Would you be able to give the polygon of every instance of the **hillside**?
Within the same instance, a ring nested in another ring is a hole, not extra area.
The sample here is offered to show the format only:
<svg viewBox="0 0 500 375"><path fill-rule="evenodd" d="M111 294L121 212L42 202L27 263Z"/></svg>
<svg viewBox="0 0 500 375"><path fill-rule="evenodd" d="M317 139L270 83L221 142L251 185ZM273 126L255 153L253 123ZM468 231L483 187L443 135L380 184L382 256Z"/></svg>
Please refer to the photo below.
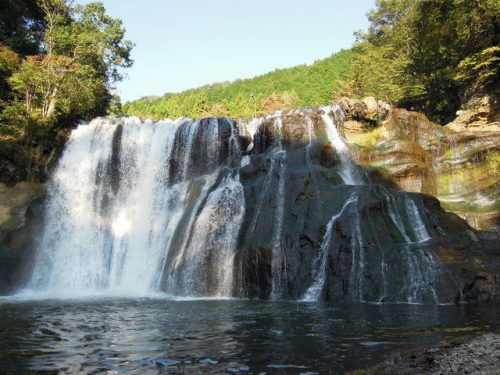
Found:
<svg viewBox="0 0 500 375"><path fill-rule="evenodd" d="M301 65L284 69L278 69L269 73L249 79L243 79L228 83L218 83L189 90L176 94L168 93L159 98L146 97L135 101L125 103L122 110L125 114L156 119L165 118L175 118L183 116L194 118L208 116L251 117L257 114L264 114L279 109L327 104L331 99L334 92L339 86L339 82L349 75L353 58L353 50L342 50L327 58L319 60L311 65Z"/></svg>

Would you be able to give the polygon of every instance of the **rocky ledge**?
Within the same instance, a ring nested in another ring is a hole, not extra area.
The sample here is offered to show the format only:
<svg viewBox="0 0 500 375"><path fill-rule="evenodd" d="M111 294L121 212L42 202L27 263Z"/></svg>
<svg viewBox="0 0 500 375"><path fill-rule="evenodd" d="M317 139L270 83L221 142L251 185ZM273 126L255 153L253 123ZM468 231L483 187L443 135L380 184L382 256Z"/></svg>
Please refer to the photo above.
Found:
<svg viewBox="0 0 500 375"><path fill-rule="evenodd" d="M490 375L499 374L500 370L498 365L500 362L500 335L496 333L488 333L475 338L464 337L446 341L432 347L423 349L409 353L399 353L392 356L381 364L365 371L361 370L351 373L358 375L403 375L430 374L434 375L463 374Z"/></svg>
<svg viewBox="0 0 500 375"><path fill-rule="evenodd" d="M391 107L386 103L368 97L360 100L341 98L340 103L347 115L343 130L358 163L377 171L395 184L402 190L427 194L437 197L445 209L455 213L466 220L475 229L500 230L500 113L498 101L492 99L479 101L478 105L458 112L458 118L446 126L431 123L424 114Z"/></svg>

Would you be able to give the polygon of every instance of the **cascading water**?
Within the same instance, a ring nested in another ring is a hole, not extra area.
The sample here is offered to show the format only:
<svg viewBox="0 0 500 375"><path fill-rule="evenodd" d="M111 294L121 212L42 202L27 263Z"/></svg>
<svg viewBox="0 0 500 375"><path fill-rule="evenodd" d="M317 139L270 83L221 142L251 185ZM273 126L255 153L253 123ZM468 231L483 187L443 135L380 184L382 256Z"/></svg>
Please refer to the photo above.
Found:
<svg viewBox="0 0 500 375"><path fill-rule="evenodd" d="M160 290L163 284L172 285L171 280L163 276L166 267L172 267L171 275L183 274L176 281L180 288L169 292L184 295L230 295L232 274L207 272L206 266L208 257L226 272L234 254L235 241L244 209L243 192L235 166L240 164L240 155L234 125L227 123L222 126L214 119L203 122L187 120L142 123L136 118L123 119L123 125L118 121L106 118L95 120L89 125L81 125L72 134L64 154L52 180L46 228L28 288L55 294L81 294L110 293L142 295ZM166 264L171 257L180 260ZM211 279L200 277L210 273ZM230 130L222 134L220 129ZM203 257L198 256L203 249Z"/></svg>
<svg viewBox="0 0 500 375"><path fill-rule="evenodd" d="M333 148L339 157L340 161L340 170L339 172L345 184L354 185L362 184L363 182L357 171L348 146L342 139L337 129L336 123L329 114L331 111L334 115L339 112L341 117L343 113L338 106L333 106L329 107L323 107L321 117L326 126L327 135Z"/></svg>
<svg viewBox="0 0 500 375"><path fill-rule="evenodd" d="M286 259L282 240L285 201L285 193L286 171L287 156L286 151L283 145L282 122L281 113L278 111L275 121L275 126L279 139L278 146L275 155L277 165L279 182L276 194L276 199L277 205L275 219L275 229L273 230L272 247L272 262L271 266L272 282L271 299L278 299L282 297L282 289L283 279L286 274Z"/></svg>
<svg viewBox="0 0 500 375"><path fill-rule="evenodd" d="M404 212L400 213L400 205L396 205L393 196L386 189L382 189L388 203L387 213L403 237L405 242L402 252L408 271L406 294L407 303L420 302L425 289L429 289L437 303L437 296L435 290L432 286L435 280L435 270L438 266L432 255L419 250L418 252L412 251L407 244L426 241L431 237L415 203L412 199L404 195L402 199ZM331 112L335 118L340 109L336 106L322 108L321 118L326 126L327 134L331 144L340 159L340 174L345 184L352 185L367 185L355 165L348 147L339 134L334 119L330 116ZM344 215L347 207L357 202L354 192L346 201L338 214L333 216L327 226L327 231L321 244L319 252L313 264L312 283L303 296L303 301L320 300L325 286L327 273L326 269L328 254L334 240L332 232L334 224ZM352 299L361 302L365 301L363 290L365 264L364 243L359 214L355 214L351 224L351 269L348 281L350 286L350 294ZM380 265L381 293L377 301L382 302L386 296L388 287L387 273L388 267L384 248L380 247ZM310 163L309 149L306 149L306 161ZM422 271L431 267L434 271ZM427 281L422 281L424 276L428 277ZM423 268L419 266L425 264Z"/></svg>
<svg viewBox="0 0 500 375"><path fill-rule="evenodd" d="M208 290L211 296L230 296L232 292L233 268L234 255L237 237L244 212L244 195L238 172L229 169L222 172L224 176L216 189L211 192L206 197L207 192L201 195L201 200L207 199L193 224L187 226L192 229L187 242L183 243L179 254L174 264L173 271L167 289L169 293L196 296L204 296ZM240 152L234 128L232 128L229 143L229 161L237 165ZM222 173L218 170L213 178ZM206 186L214 186L212 182ZM218 129L215 125L212 129Z"/></svg>
<svg viewBox="0 0 500 375"><path fill-rule="evenodd" d="M370 184L352 158L349 148L338 131L344 114L337 105L313 110L279 112L261 118L237 122L225 119L180 120L142 123L138 118L101 118L80 126L73 132L50 184L43 238L35 256L33 273L24 291L58 296L108 294L141 296L159 292L180 296L201 297L256 296L273 299L300 298L311 302L339 294L351 301L371 302L400 301L411 303L439 299L434 286L439 276L437 260L422 247L436 232L425 217L426 209L417 197ZM317 139L315 129L325 129L339 162L332 170L321 164L322 143ZM395 263L406 271L404 280L395 276ZM343 183L331 177L334 173L339 173ZM306 278L311 283L304 288Z"/></svg>
<svg viewBox="0 0 500 375"><path fill-rule="evenodd" d="M303 297L303 301L316 301L320 299L326 281L327 271L326 269L327 265L328 250L333 239L333 230L336 222L353 203L355 203L357 198L355 194L352 194L344 204L338 214L334 215L327 225L327 230L321 244L318 256L313 267L313 284L308 288Z"/></svg>

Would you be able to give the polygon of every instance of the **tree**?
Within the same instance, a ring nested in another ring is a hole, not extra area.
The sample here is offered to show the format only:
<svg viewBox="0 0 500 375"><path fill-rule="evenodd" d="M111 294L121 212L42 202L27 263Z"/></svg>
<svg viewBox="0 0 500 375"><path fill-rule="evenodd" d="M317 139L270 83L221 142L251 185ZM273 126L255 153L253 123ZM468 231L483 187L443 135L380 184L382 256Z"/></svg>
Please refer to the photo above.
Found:
<svg viewBox="0 0 500 375"><path fill-rule="evenodd" d="M96 104L97 93L102 83L102 78L98 77L92 67L77 63L70 57L58 55L40 55L31 56L24 60L19 70L10 77L9 81L12 88L22 96L26 113L31 119L39 121L41 125L46 125L70 114L77 115L91 110Z"/></svg>
<svg viewBox="0 0 500 375"><path fill-rule="evenodd" d="M375 77L383 86L385 81L390 82L390 94L386 96L400 104L412 107L416 106L425 111L432 119L445 123L453 117L460 104L459 97L467 88L470 83L456 78L462 61L469 61L474 56L479 59L487 57L478 53L490 47L498 46L500 7L498 0L449 0L435 1L413 0L377 0L376 9L369 14L370 26L367 33L357 33L358 41L353 72L348 87L358 89L360 94L373 93ZM382 72L385 68L388 73L386 77Z"/></svg>
<svg viewBox="0 0 500 375"><path fill-rule="evenodd" d="M87 118L106 113L106 109L112 100L112 96L109 92L112 84L122 78L118 69L122 67L128 67L133 63L129 56L133 44L123 40L124 30L121 26L121 21L107 16L101 3L92 3L72 8L63 0L40 0L41 8L44 12L46 28L43 43L43 53L35 56L31 56L24 60L18 72L14 73L9 80L11 86L21 97L27 114L30 118L43 124L59 124L63 121L81 117Z"/></svg>
<svg viewBox="0 0 500 375"><path fill-rule="evenodd" d="M8 79L16 70L19 66L20 62L20 58L18 54L10 49L9 47L0 45L0 110L6 104L6 100L11 96L11 92L8 83Z"/></svg>
<svg viewBox="0 0 500 375"><path fill-rule="evenodd" d="M31 55L39 52L43 37L43 33L45 26L44 14L41 8L38 0L2 0L0 3L0 45L4 45L21 56Z"/></svg>
<svg viewBox="0 0 500 375"><path fill-rule="evenodd" d="M262 101L260 114L267 114L273 112L277 110L281 110L293 108L296 104L298 100L298 95L294 92L285 92L282 94L278 94L274 91L270 96L266 98Z"/></svg>
<svg viewBox="0 0 500 375"><path fill-rule="evenodd" d="M76 119L87 119L107 113L108 108L112 111L119 111L119 101L111 93L114 83L122 79L120 69L130 67L133 62L130 57L132 43L124 39L124 30L120 20L107 15L101 2L75 6L69 0L6 0L6 8L13 16L13 20L4 20L4 14L0 13L0 111L1 133L24 145L29 176L35 148L42 154L61 128L74 124ZM23 43L19 43L19 38L24 39Z"/></svg>
<svg viewBox="0 0 500 375"><path fill-rule="evenodd" d="M98 1L84 5L77 5L71 12L73 22L58 32L57 47L59 53L71 55L80 63L91 66L101 75L105 78L105 82L109 86L123 78L119 68L129 68L134 63L130 55L133 45L130 41L124 39L125 30L120 19L112 18L106 14L103 4Z"/></svg>

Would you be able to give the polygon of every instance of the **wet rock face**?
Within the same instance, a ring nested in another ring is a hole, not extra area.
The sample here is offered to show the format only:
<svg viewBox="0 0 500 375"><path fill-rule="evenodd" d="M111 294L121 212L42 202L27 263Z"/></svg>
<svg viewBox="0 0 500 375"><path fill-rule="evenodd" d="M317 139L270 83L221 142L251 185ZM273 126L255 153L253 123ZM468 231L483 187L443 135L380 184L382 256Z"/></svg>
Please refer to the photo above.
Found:
<svg viewBox="0 0 500 375"><path fill-rule="evenodd" d="M325 126L321 119L324 108L284 112L261 120L253 137L255 145L247 154L251 161L239 171L245 194L245 217L241 228L235 267L238 271L234 294L252 298L273 298L273 289L279 284L280 298L302 299L314 294L320 299L341 301L449 303L472 300L499 299L499 251L491 248L500 244L496 235L478 235L459 216L443 211L438 200L428 195L404 193L398 184L405 179L411 182L416 172L421 180L420 190L436 191L432 155L439 150L439 140L448 136L449 131L433 124L420 128L421 132L406 127L415 126L426 119L419 115L397 111L386 118L390 123L386 131L393 139L384 141L383 146L395 165L391 175L375 167L366 172L366 181L358 185L347 185L342 181L340 160L337 152L327 140ZM390 162L376 151L365 160L387 166ZM279 206L284 204L282 232L276 245ZM250 137L246 121L238 124L242 138ZM351 147L358 159L368 156L362 148ZM284 182L284 196L278 194L282 178ZM286 151L286 164L282 164L281 148ZM277 279L274 273L277 268L281 276ZM395 169L398 162L406 165ZM341 133L342 121L337 121ZM314 291L315 283L321 286Z"/></svg>
<svg viewBox="0 0 500 375"><path fill-rule="evenodd" d="M228 157L230 145L229 145L232 132L232 123L230 119L206 118L195 122L186 121L181 125L179 130L176 134L174 144L174 151L167 167L170 169L170 178L169 183L174 184L187 177L192 178L203 174L212 172L222 164ZM219 149L217 139L223 144Z"/></svg>
<svg viewBox="0 0 500 375"><path fill-rule="evenodd" d="M463 119L465 113L460 113L456 120L447 126L442 126L431 122L422 114L399 109L391 109L385 117L375 127L369 128L359 117L359 113L354 109L353 115L348 114L348 120L345 125L350 129L348 140L358 163L378 171L405 191L419 192L436 196L441 202L445 209L457 213L476 229L493 230L500 230L499 184L500 178L500 132L498 128L498 106L482 107L473 112L477 115L477 122L468 122ZM350 108L356 107L351 104Z"/></svg>
<svg viewBox="0 0 500 375"><path fill-rule="evenodd" d="M45 191L42 185L22 182L10 187L0 183L0 294L8 293L22 274L22 266L29 256L31 246L41 225L43 201Z"/></svg>

